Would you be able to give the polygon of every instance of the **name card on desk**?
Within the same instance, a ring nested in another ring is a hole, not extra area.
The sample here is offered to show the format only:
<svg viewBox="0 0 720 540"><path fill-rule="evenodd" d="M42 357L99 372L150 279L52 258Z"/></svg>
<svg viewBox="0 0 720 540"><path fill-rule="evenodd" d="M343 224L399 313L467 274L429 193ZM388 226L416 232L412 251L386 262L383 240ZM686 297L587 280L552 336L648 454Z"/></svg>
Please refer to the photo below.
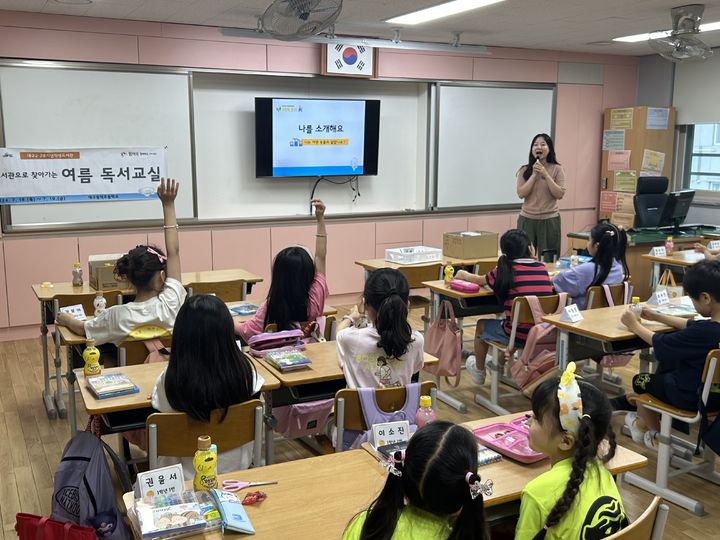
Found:
<svg viewBox="0 0 720 540"><path fill-rule="evenodd" d="M584 319L583 315L575 304L571 304L564 308L559 321L575 323L580 321Z"/></svg>
<svg viewBox="0 0 720 540"><path fill-rule="evenodd" d="M177 464L169 466L155 469L142 473L138 474L134 491L136 499L141 499L150 498L159 495L181 494L184 489L184 478L182 465Z"/></svg>
<svg viewBox="0 0 720 540"><path fill-rule="evenodd" d="M664 246L653 246L650 251L650 255L656 257L663 257L667 256L666 250Z"/></svg>
<svg viewBox="0 0 720 540"><path fill-rule="evenodd" d="M87 318L82 304L78 304L74 305L61 307L59 309L60 312L70 314L76 319L83 321L87 320Z"/></svg>
<svg viewBox="0 0 720 540"><path fill-rule="evenodd" d="M648 298L647 304L652 305L663 305L669 303L669 297L666 289L662 289L664 290L659 290L653 293L649 299Z"/></svg>
<svg viewBox="0 0 720 540"><path fill-rule="evenodd" d="M372 439L370 442L375 448L382 446L403 442L407 442L409 438L409 422L406 420L376 424L372 425Z"/></svg>
<svg viewBox="0 0 720 540"><path fill-rule="evenodd" d="M715 250L720 249L720 240L713 240L708 243L707 248L711 250Z"/></svg>

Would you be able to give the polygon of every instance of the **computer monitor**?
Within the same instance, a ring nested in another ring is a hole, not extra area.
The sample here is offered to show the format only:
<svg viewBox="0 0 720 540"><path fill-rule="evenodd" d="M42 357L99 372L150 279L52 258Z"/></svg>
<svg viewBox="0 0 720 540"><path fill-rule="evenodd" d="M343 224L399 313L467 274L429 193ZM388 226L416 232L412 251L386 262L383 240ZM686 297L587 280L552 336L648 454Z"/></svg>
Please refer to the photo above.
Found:
<svg viewBox="0 0 720 540"><path fill-rule="evenodd" d="M683 223L686 218L695 194L695 190L684 190L677 192L672 192L668 194L668 198L661 215L659 226L664 227L670 226L673 227L673 233L677 234L679 231L679 226Z"/></svg>

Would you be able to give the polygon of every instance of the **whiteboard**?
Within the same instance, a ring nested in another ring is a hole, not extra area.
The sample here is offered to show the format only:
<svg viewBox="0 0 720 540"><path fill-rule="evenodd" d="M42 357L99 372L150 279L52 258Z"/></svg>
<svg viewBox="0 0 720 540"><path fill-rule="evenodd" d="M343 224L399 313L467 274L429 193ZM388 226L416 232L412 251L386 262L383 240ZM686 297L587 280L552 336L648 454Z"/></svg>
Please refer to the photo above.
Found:
<svg viewBox="0 0 720 540"><path fill-rule="evenodd" d="M182 186L176 202L177 215L181 218L193 218L193 203L189 87L187 74L125 72L19 67L1 67L0 72L0 95L6 147L42 148L167 146L167 174L178 179ZM156 198L145 201L42 204L11 206L12 225L34 224L103 222L162 218L161 206Z"/></svg>
<svg viewBox="0 0 720 540"><path fill-rule="evenodd" d="M554 111L554 85L530 88L438 85L437 184L437 208L521 204L516 192L516 173L521 166L526 163L533 136L539 133L552 134Z"/></svg>
<svg viewBox="0 0 720 540"><path fill-rule="evenodd" d="M380 99L380 123L378 175L359 177L360 196L356 198L348 185L333 185L323 181L318 185L315 196L323 199L328 207L328 214L363 212L393 212L404 209L425 208L428 92L428 83L375 81L326 77L283 77L258 75L193 73L193 101L197 178L198 218L203 219L309 216L309 197L316 178L255 178L254 97L301 97ZM334 181L343 182L346 177L336 177Z"/></svg>

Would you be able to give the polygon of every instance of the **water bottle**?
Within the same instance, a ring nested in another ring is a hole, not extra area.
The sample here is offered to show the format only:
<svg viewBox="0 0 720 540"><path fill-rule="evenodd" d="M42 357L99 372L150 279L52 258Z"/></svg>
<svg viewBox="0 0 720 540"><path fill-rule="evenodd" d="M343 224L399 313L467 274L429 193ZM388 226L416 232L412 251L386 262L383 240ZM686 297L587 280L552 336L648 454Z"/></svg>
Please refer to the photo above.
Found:
<svg viewBox="0 0 720 540"><path fill-rule="evenodd" d="M193 465L195 472L193 485L195 491L200 491L214 489L218 488L217 469L217 449L213 449L210 436L198 436L198 449L193 458Z"/></svg>
<svg viewBox="0 0 720 540"><path fill-rule="evenodd" d="M432 406L431 396L424 395L420 397L420 406L417 411L415 420L418 428L423 426L436 420L436 414Z"/></svg>
<svg viewBox="0 0 720 540"><path fill-rule="evenodd" d="M674 244L673 237L668 235L665 241L665 250L667 255L672 255L674 248Z"/></svg>
<svg viewBox="0 0 720 540"><path fill-rule="evenodd" d="M446 285L453 279L455 271L453 266L449 264L445 266L444 273L444 281Z"/></svg>
<svg viewBox="0 0 720 540"><path fill-rule="evenodd" d="M100 356L100 352L95 346L95 340L91 339L86 340L86 347L82 354L84 365L83 372L86 377L101 374L102 368L99 362Z"/></svg>
<svg viewBox="0 0 720 540"><path fill-rule="evenodd" d="M97 317L106 311L107 302L104 297L102 292L98 291L94 300L93 299L94 311L94 316Z"/></svg>
<svg viewBox="0 0 720 540"><path fill-rule="evenodd" d="M72 275L72 286L83 286L83 275L81 266L80 262L76 262L73 264Z"/></svg>
<svg viewBox="0 0 720 540"><path fill-rule="evenodd" d="M642 307L640 304L640 298L636 296L632 296L631 302L630 309L637 319L639 322L641 319Z"/></svg>

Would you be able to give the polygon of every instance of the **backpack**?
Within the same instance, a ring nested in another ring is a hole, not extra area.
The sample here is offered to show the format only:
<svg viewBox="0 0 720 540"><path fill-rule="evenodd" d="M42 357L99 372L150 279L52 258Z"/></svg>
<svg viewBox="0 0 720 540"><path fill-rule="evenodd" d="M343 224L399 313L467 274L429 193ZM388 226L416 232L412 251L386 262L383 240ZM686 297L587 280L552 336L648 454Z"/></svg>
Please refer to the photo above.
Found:
<svg viewBox="0 0 720 540"><path fill-rule="evenodd" d="M54 477L54 490L52 500L52 518L62 521L69 521L94 528L98 538L111 538L117 540L131 540L132 536L118 509L112 480L106 459L106 454L112 459L117 477L124 493L133 490L125 466L115 452L103 441L90 431L83 431L73 436L66 446Z"/></svg>
<svg viewBox="0 0 720 540"><path fill-rule="evenodd" d="M274 430L282 435L286 438L291 439L314 435L323 432L329 416L332 412L334 404L334 398L325 399L296 403L277 407L273 407L272 412L277 422Z"/></svg>
<svg viewBox="0 0 720 540"><path fill-rule="evenodd" d="M622 367L628 364L632 358L634 353L629 351L628 353L612 354L603 356L600 361L601 365L608 368L618 367ZM603 284L602 287L607 302L609 307L615 306L615 304L608 285ZM623 282L624 287L623 298L623 304L628 304L630 301L630 290L628 282Z"/></svg>
<svg viewBox="0 0 720 540"><path fill-rule="evenodd" d="M415 418L419 407L420 391L420 383L412 383L405 386L406 392L406 399L402 408L392 412L387 412L379 408L376 399L376 388L357 388L361 408L365 424L369 428L365 431L353 430L344 430L343 437L343 450L360 448L363 443L368 441L373 425L388 422L407 420L410 425L410 433L414 433L417 428Z"/></svg>
<svg viewBox="0 0 720 540"><path fill-rule="evenodd" d="M148 352L147 356L144 363L154 363L169 360L170 352L170 347L166 347L161 340L156 338L157 339L150 339L143 342Z"/></svg>
<svg viewBox="0 0 720 540"><path fill-rule="evenodd" d="M446 382L454 387L459 385L461 373L462 347L462 329L457 326L453 306L448 300L442 302L440 311L425 335L424 342L424 351L429 354L438 358L438 364L423 367L424 370L438 377L445 376ZM455 377L455 384L450 383L449 377Z"/></svg>
<svg viewBox="0 0 720 540"><path fill-rule="evenodd" d="M539 379L551 376L554 372L558 371L556 367L556 346L557 330L555 326L542 321L542 317L550 314L543 311L537 296L530 295L525 297L532 313L534 325L529 331L525 344L518 357L512 361L510 366L512 378L519 387L524 390ZM554 314L561 313L567 303L567 293L559 293L559 302Z"/></svg>

